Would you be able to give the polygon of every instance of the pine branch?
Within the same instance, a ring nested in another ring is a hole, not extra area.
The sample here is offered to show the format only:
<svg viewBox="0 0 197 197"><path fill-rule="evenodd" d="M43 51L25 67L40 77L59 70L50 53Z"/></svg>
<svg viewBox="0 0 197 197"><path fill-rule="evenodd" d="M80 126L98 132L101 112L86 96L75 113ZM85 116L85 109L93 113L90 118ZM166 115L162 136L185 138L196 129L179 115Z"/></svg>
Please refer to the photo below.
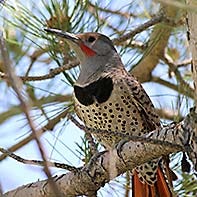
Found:
<svg viewBox="0 0 197 197"><path fill-rule="evenodd" d="M51 105L55 103L60 103L71 102L72 100L72 95L70 94L66 95L52 95L38 99L34 99L32 103L32 107L39 109L43 107L41 106L48 104L46 105ZM22 114L21 113L21 111L20 106L12 106L11 108L4 112L0 113L0 124L1 124L10 118L16 115Z"/></svg>
<svg viewBox="0 0 197 197"><path fill-rule="evenodd" d="M161 22L164 18L165 17L161 14L159 15L154 17L148 21L128 33L124 35L119 37L120 38L116 38L112 40L115 45L118 45L118 43L124 42L128 40L130 40L137 34L156 24Z"/></svg>
<svg viewBox="0 0 197 197"><path fill-rule="evenodd" d="M186 91L189 89L185 89L181 87L178 85L174 84L159 77L153 76L151 76L151 81L154 82L158 83L159 84L163 85L176 91L182 94L188 96L186 97L194 98L194 92L192 91Z"/></svg>
<svg viewBox="0 0 197 197"><path fill-rule="evenodd" d="M84 131L85 131L87 140L88 140L89 148L90 146L90 151L92 155L96 154L98 152L96 146L95 142L94 141L90 131L84 126L79 123L73 116L69 115L68 114L68 119L72 121L77 127Z"/></svg>
<svg viewBox="0 0 197 197"><path fill-rule="evenodd" d="M23 82L30 81L39 81L53 78L57 75L63 72L63 71L68 70L79 65L79 61L77 60L75 61L74 61L60 67L55 68L50 70L50 73L45 75L39 76L18 76ZM8 76L4 73L0 72L0 78L5 79L3 80L7 80Z"/></svg>
<svg viewBox="0 0 197 197"><path fill-rule="evenodd" d="M197 156L193 145L197 145L197 141L192 145L191 140L194 140L197 133L197 114L192 110L191 112L184 120L177 124L171 124L161 129L150 132L148 135L142 137L142 142L136 141L136 139L132 140L125 141L120 142L113 150L109 151L105 151L100 153L93 156L89 163L82 168L80 172L72 172L58 176L54 177L53 179L61 192L66 196L88 195L90 196L96 193L97 190L114 178L128 170L131 170L137 166L156 158L181 151L187 151L191 159L194 163L195 168L197 168L196 161ZM20 187L3 195L3 197L15 196L16 197L27 197L33 195L38 197L42 195L43 189L45 193L45 196L51 196L51 189L49 185L46 180L41 181ZM157 141L163 141L163 143L154 143ZM150 137L154 141L150 142Z"/></svg>
<svg viewBox="0 0 197 197"><path fill-rule="evenodd" d="M43 146L41 143L40 139L40 135L37 134L42 132L41 131L36 129L36 127L31 117L30 112L30 103L31 103L30 99L26 94L26 99L22 93L22 81L17 77L13 68L10 64L9 56L7 51L7 47L5 43L5 41L2 34L1 36L0 34L0 49L3 61L6 66L6 72L8 75L8 80L10 84L15 92L20 103L21 109L25 115L32 132L32 134L36 142L41 155L44 162L43 170L48 178L49 184L54 194L60 194L56 185L52 178L52 175L49 169L49 167L47 161L47 160Z"/></svg>
<svg viewBox="0 0 197 197"><path fill-rule="evenodd" d="M60 122L60 120L66 117L70 111L70 109L68 108L52 119L48 121L48 123L38 130L41 131L37 134L39 135L43 135L42 134L47 131L52 131L56 124ZM31 134L16 144L12 146L9 148L8 149L9 152L13 152L21 148L25 145L27 144L35 138L35 137L31 132ZM2 154L0 157L0 161L6 158L7 156L6 154Z"/></svg>
<svg viewBox="0 0 197 197"><path fill-rule="evenodd" d="M178 84L180 88L181 88L183 92L193 92L194 90L183 78L181 75L180 71L179 71L177 66L174 63L170 57L166 54L165 53L164 58L162 58L167 65L169 65L171 71L174 72L176 78L179 84Z"/></svg>
<svg viewBox="0 0 197 197"><path fill-rule="evenodd" d="M118 15L122 17L127 18L136 17L136 15L132 13L125 12L118 10L114 10L101 7L97 5L95 5L89 1L88 4L90 10L91 8L91 11L95 12L97 10L108 13L115 15Z"/></svg>

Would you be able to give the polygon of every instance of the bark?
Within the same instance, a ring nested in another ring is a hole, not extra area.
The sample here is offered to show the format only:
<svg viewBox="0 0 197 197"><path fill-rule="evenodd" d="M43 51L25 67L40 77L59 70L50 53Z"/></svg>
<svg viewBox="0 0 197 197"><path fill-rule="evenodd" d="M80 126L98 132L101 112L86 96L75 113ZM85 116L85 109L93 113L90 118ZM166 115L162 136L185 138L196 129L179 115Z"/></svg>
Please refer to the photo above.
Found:
<svg viewBox="0 0 197 197"><path fill-rule="evenodd" d="M69 172L69 173L54 177L54 181L58 187L63 196L74 196L83 195L94 196L97 190L104 186L107 183L114 178L123 173L134 168L139 165L156 158L180 151L187 151L190 158L194 163L195 168L197 168L196 163L196 158L194 158L194 152L193 148L194 142L196 147L197 142L193 139L197 133L196 125L197 123L197 114L192 110L191 112L184 120L177 124L173 123L164 128L153 131L143 137L128 137L128 140L120 142L117 147L110 151L101 152L93 157L88 164L79 169L77 172ZM43 180L20 187L3 195L3 197L8 197L12 196L19 197L28 197L55 196L47 180Z"/></svg>
<svg viewBox="0 0 197 197"><path fill-rule="evenodd" d="M193 73L194 85L195 89L194 94L195 103L197 104L197 28L196 23L197 19L197 15L196 11L188 9L187 16L186 20L187 20L188 33L188 37L189 45L192 57L192 69ZM190 8L191 7L197 8L197 1L189 0L187 0L187 4Z"/></svg>
<svg viewBox="0 0 197 197"><path fill-rule="evenodd" d="M187 0L186 3L187 3L186 6L188 6L187 15L186 22L187 20L188 33L188 37L189 45L191 53L192 59L192 68L194 84L194 98L195 106L197 106L197 25L196 27L197 15L196 9L197 7L197 1L193 0ZM196 169L197 163L197 144L196 146L197 138L197 133L194 133L193 140L194 138L194 142L192 146L193 152L191 155L192 158L193 156L193 161ZM197 112L197 107L195 111Z"/></svg>

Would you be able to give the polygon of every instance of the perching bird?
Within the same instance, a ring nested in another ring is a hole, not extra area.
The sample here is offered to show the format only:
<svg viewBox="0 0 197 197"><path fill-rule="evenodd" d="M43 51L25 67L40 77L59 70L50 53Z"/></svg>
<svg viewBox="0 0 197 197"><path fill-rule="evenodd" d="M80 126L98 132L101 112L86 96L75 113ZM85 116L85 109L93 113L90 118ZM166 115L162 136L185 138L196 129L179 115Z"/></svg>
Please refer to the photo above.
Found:
<svg viewBox="0 0 197 197"><path fill-rule="evenodd" d="M74 51L80 62L80 74L74 86L74 93L75 109L77 114L87 127L90 128L116 132L121 132L128 135L136 135L141 136L150 132L159 127L160 127L160 121L152 103L145 91L139 82L125 70L124 66L111 40L105 35L97 33L88 33L76 34L76 35L55 29L46 29L47 32L52 33L65 39L65 40ZM136 167L133 171L132 187L133 197L168 197L173 196L171 192L163 172L157 159ZM112 149L122 138L112 135L106 134L94 134L95 138L107 149Z"/></svg>

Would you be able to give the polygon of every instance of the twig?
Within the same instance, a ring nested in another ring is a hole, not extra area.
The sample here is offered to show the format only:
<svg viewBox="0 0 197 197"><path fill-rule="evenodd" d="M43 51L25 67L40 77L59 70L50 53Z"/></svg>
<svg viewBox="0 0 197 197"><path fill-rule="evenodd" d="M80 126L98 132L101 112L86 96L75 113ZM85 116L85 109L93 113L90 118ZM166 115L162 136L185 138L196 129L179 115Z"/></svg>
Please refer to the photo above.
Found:
<svg viewBox="0 0 197 197"><path fill-rule="evenodd" d="M47 131L52 130L56 124L60 122L60 120L66 117L69 112L70 109L68 108L69 109L65 110L57 116L49 121L47 124L40 129L39 128L38 135L40 135L40 136ZM29 136L22 140L18 143L14 145L9 148L8 149L9 152L13 152L19 149L30 142L31 141L36 137L31 133ZM2 154L0 157L0 161L6 158L7 156L6 154Z"/></svg>
<svg viewBox="0 0 197 197"><path fill-rule="evenodd" d="M26 78L28 76L31 69L33 65L40 56L46 52L47 52L47 51L46 47L45 49L39 49L34 51L32 55L29 56L29 57L31 60L30 65L29 65L25 75Z"/></svg>
<svg viewBox="0 0 197 197"><path fill-rule="evenodd" d="M118 38L113 39L113 43L116 45L118 45L118 43L120 43L130 39L130 40L137 34L154 25L162 21L164 17L163 16L162 14L159 15L154 17L148 21L143 24L142 24L138 27L126 34Z"/></svg>
<svg viewBox="0 0 197 197"><path fill-rule="evenodd" d="M117 131L112 131L97 129L89 128L82 125L75 119L74 119L70 114L68 118L74 122L79 128L83 130L87 133L98 134L102 134L106 135L106 134L110 136L115 136L116 138L120 137L122 139L135 141L133 142L142 142L154 144L163 145L161 144L174 148L181 148L180 145L175 144L171 143L165 141L165 142L161 140L148 138L143 136L136 136L127 134ZM155 133L160 131L160 129L154 131ZM174 127L174 124L171 124L171 127ZM149 134L151 137L151 132Z"/></svg>
<svg viewBox="0 0 197 197"><path fill-rule="evenodd" d="M175 66L179 68L180 67L184 67L190 65L191 65L192 60L190 59L186 59L186 60L176 63L175 62Z"/></svg>
<svg viewBox="0 0 197 197"><path fill-rule="evenodd" d="M62 72L66 70L68 70L77 66L78 64L79 66L79 62L80 61L76 60L74 61L73 61L68 64L64 65L60 67L55 68L50 70L50 73L45 75L39 76L18 76L23 82L30 81L38 81L43 80L50 79L54 77ZM0 72L0 78L5 79L9 78L8 77L5 73Z"/></svg>
<svg viewBox="0 0 197 197"><path fill-rule="evenodd" d="M96 9L97 10L101 10L100 11L112 14L120 15L119 16L127 18L135 17L137 16L132 13L124 12L122 12L118 10L114 10L101 7L100 7L97 5L92 4L89 0L88 4L90 8L90 9L94 9L94 13Z"/></svg>
<svg viewBox="0 0 197 197"><path fill-rule="evenodd" d="M170 83L170 82L160 78L160 77L155 76L151 76L151 81L154 82L158 83L174 90L178 92L191 98L194 98L194 92L192 91L187 91L179 86L172 83Z"/></svg>
<svg viewBox="0 0 197 197"><path fill-rule="evenodd" d="M1 36L0 34L0 47L2 58L3 61L6 66L6 70L8 77L8 79L12 87L16 93L20 102L21 108L23 111L26 117L30 127L32 131L32 133L37 144L43 160L45 165L44 166L44 171L48 178L50 183L51 187L55 194L59 194L59 193L58 189L53 180L52 177L51 173L48 167L46 156L42 145L39 139L40 137L40 136L35 128L35 126L31 118L30 111L30 107L29 102L27 102L22 94L22 83L20 79L16 76L10 64L9 57L6 46L5 41L2 34Z"/></svg>
<svg viewBox="0 0 197 197"><path fill-rule="evenodd" d="M179 146L176 148L169 147L162 144L160 145L156 144L144 143L129 141L127 143L121 144L110 151L105 151L98 154L91 158L88 164L83 167L80 172L76 173L71 172L55 177L54 179L63 192L65 196L78 196L83 195L90 196L92 195L107 183L119 175L125 173L126 171L134 169L135 167L152 160L169 154L178 152L179 151L183 151L185 146L188 146L195 151L193 145L196 146L196 142L190 142L196 134L196 130L197 114L192 112L181 122L164 128L160 128L159 132L152 132L155 134L152 135L153 139L160 139L161 141L175 143ZM27 197L27 193L25 192L29 191L29 197L32 193L37 196L43 196L43 184L44 186L44 191L46 196L50 196L50 188L46 180L43 181L38 181L35 183L30 184L18 188L3 195L7 197L13 196L18 197ZM193 158L193 163L196 160ZM150 137L148 133L147 138Z"/></svg>
<svg viewBox="0 0 197 197"><path fill-rule="evenodd" d="M169 66L171 70L172 71L173 71L175 75L177 80L180 84L179 84L184 91L187 92L192 92L194 91L192 87L190 87L188 83L184 80L179 71L176 65L170 57L170 55L169 57L166 53L162 59L168 66L169 64Z"/></svg>
<svg viewBox="0 0 197 197"><path fill-rule="evenodd" d="M126 174L126 183L124 187L125 189L125 195L123 196L128 197L130 196L131 186L131 176L129 171L127 171Z"/></svg>
<svg viewBox="0 0 197 197"><path fill-rule="evenodd" d="M126 41L122 43L121 41L121 43L117 43L116 46L124 46L133 48L138 49L143 51L143 50L147 49L147 44L139 41L133 40L131 41L129 40Z"/></svg>
<svg viewBox="0 0 197 197"><path fill-rule="evenodd" d="M49 79L53 78L57 75L66 70L68 70L79 65L79 61L78 60L74 60L74 61L60 67L55 68L50 70L49 74L44 75L40 76L19 76L19 77L23 82L30 81L37 81ZM163 17L162 15L158 15L147 22L141 25L134 30L125 35L122 36L118 38L116 38L112 40L115 45L121 45L121 43L132 39L132 37L148 28L149 27L154 25L162 21ZM5 79L9 78L8 77L5 73L0 72L0 78ZM144 47L144 46L140 44L140 45L133 42L133 45L131 42L131 46L136 46L143 49Z"/></svg>
<svg viewBox="0 0 197 197"><path fill-rule="evenodd" d="M19 162L26 164L28 164L40 166L45 166L45 162L44 161L34 160L28 160L21 157L11 152L0 147L0 152L4 153L5 154ZM54 167L63 169L74 172L78 172L79 170L79 169L73 166L62 163L47 161L47 165L51 167Z"/></svg>
<svg viewBox="0 0 197 197"><path fill-rule="evenodd" d="M96 145L92 136L89 130L90 129L88 129L77 121L70 113L68 116L68 120L69 119L79 128L84 131L85 131L88 142L89 143L90 151L92 154L93 155L97 153L99 151L96 149Z"/></svg>

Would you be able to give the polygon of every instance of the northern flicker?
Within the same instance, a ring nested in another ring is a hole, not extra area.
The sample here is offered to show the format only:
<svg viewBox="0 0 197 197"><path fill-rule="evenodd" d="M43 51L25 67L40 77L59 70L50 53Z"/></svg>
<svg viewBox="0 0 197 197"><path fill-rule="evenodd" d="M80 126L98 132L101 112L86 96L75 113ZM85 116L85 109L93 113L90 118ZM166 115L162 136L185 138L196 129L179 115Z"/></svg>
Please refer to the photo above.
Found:
<svg viewBox="0 0 197 197"><path fill-rule="evenodd" d="M136 135L141 136L155 129L160 126L160 121L158 116L150 99L141 85L135 78L126 71L122 62L111 40L105 35L98 33L91 33L73 34L55 29L46 29L47 32L55 34L65 39L65 40L75 52L80 62L80 74L74 86L74 93L75 109L77 114L87 127L90 128L116 132L117 131L129 135ZM166 181L166 177L161 169L157 160L149 162L137 167L133 171L132 187L133 197L170 197L172 194ZM110 135L106 134L94 134L95 138L107 149L112 149L122 138Z"/></svg>

